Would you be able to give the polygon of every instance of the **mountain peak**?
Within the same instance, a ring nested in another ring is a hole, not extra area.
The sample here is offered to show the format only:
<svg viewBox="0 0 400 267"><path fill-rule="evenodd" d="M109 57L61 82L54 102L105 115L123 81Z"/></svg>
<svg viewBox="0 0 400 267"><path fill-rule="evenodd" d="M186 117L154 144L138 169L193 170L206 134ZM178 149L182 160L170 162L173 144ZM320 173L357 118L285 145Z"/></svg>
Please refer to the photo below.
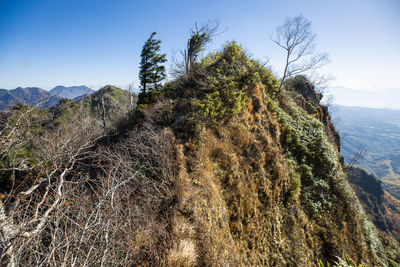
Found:
<svg viewBox="0 0 400 267"><path fill-rule="evenodd" d="M74 86L66 87L62 85L58 85L49 91L51 93L57 95L61 97L70 99L74 99L80 96L88 94L91 94L95 92L94 90L88 87L83 85L79 86Z"/></svg>
<svg viewBox="0 0 400 267"><path fill-rule="evenodd" d="M49 91L43 89L38 87L18 87L14 89L10 90L2 90L0 97L0 111L11 107L19 103L26 105L35 106L39 104L38 108L48 108L52 107L58 103L61 98L76 99L85 95L91 94L95 92L95 91L84 85L78 86L73 86L67 87L62 85L58 85Z"/></svg>

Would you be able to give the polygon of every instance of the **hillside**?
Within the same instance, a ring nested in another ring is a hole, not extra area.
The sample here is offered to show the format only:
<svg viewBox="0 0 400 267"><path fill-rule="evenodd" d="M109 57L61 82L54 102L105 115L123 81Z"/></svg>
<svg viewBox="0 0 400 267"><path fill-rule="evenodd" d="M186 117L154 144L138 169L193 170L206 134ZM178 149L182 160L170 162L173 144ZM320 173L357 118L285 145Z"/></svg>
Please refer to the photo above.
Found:
<svg viewBox="0 0 400 267"><path fill-rule="evenodd" d="M377 227L380 238L385 246L390 258L400 258L400 201L394 198L382 188L381 182L375 177L364 170L356 167L350 167L345 170L350 182L354 188L356 193L362 204L369 218Z"/></svg>
<svg viewBox="0 0 400 267"><path fill-rule="evenodd" d="M320 106L321 97L304 77L298 77L286 83L287 91L276 98L279 82L269 70L247 56L241 47L233 42L196 64L196 71L181 76L165 84L161 90L141 95L137 106L134 98L127 92L109 85L77 102L65 100L51 110L26 112L18 109L3 115L8 124L2 125L2 191L0 205L1 241L8 249L2 251L2 259L21 264L76 265L101 266L313 266L320 260L333 263L345 255L357 262L377 266L379 259L385 261L388 256L393 257L379 238L375 227L370 221L348 180L339 158L339 136L335 130L326 107Z"/></svg>
<svg viewBox="0 0 400 267"><path fill-rule="evenodd" d="M59 97L40 88L35 87L31 87L23 88L19 87L12 90L8 90L0 89L0 110L5 110L3 109L9 108L19 103L22 104L32 106L38 105L38 108L49 108L55 105L59 102L60 98Z"/></svg>
<svg viewBox="0 0 400 267"><path fill-rule="evenodd" d="M74 86L70 87L58 86L48 91L47 91L37 87L31 87L23 88L19 87L15 89L11 90L0 89L0 110L5 110L11 108L17 104L21 104L31 106L37 106L37 108L46 109L50 108L58 104L61 98L65 98L77 101L85 96L85 95L94 93L95 91L85 86Z"/></svg>
<svg viewBox="0 0 400 267"><path fill-rule="evenodd" d="M123 119L126 114L135 107L137 97L131 94L127 91L114 86L108 85L93 93L86 95L76 102L68 99L61 100L60 104L51 109L54 114L55 122L61 120L72 121L76 119L76 116L84 114L89 117L94 118L103 124L104 122L110 127L121 119Z"/></svg>
<svg viewBox="0 0 400 267"><path fill-rule="evenodd" d="M68 99L61 99L58 104L49 109L37 109L26 106L19 106L13 109L0 114L3 122L11 120L13 116L19 117L21 125L15 126L19 133L18 138L10 142L11 138L6 138L2 135L2 152L3 159L2 168L6 168L12 166L18 162L26 167L30 166L24 157L28 157L32 153L38 149L41 149L41 145L35 144L36 140L32 136L39 135L43 137L50 138L47 142L57 142L58 138L68 138L69 134L73 135L76 134L78 138L83 138L85 133L95 139L100 137L111 136L117 132L116 127L122 127L125 122L127 112L133 109L136 104L136 96L122 89L112 86L106 86L92 94L76 102ZM9 179L10 174L9 171L2 172L0 169L0 192L5 192L10 188ZM9 154L4 152L11 148L8 146L15 146L16 155L13 161L8 160L4 161L4 157L8 158ZM1 129L3 135L7 130L7 126L3 124ZM58 135L51 137L55 130ZM51 144L46 143L45 148ZM12 121L13 126L17 121Z"/></svg>

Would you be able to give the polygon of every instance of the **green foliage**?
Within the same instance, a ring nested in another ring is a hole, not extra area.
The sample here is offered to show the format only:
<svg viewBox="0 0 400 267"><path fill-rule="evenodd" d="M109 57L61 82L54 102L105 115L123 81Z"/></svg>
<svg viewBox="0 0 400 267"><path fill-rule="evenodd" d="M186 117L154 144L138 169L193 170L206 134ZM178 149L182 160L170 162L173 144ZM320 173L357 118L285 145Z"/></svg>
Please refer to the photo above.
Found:
<svg viewBox="0 0 400 267"><path fill-rule="evenodd" d="M279 83L273 76L270 71L265 68L258 62L249 58L243 50L242 47L235 42L230 42L225 45L221 51L208 54L201 62L196 63L196 71L193 77L188 81L185 77L179 78L172 82L166 83L162 91L164 96L173 98L186 99L186 103L191 103L184 107L179 107L178 110L182 116L181 124L185 133L192 137L198 137L205 122L218 123L222 123L239 114L247 105L249 100L255 93L254 88L259 87L258 94L264 89L268 92L274 92L277 88ZM151 100L144 99L148 96L143 95L139 103L151 103Z"/></svg>
<svg viewBox="0 0 400 267"><path fill-rule="evenodd" d="M223 120L239 114L246 105L248 101L250 91L249 89L255 87L257 83L263 83L268 88L273 89L277 87L278 82L269 71L264 68L257 62L248 58L241 46L235 42L231 42L226 44L221 52L211 54L204 59L200 65L209 74L206 80L207 93L197 103L200 108L201 116L214 122Z"/></svg>
<svg viewBox="0 0 400 267"><path fill-rule="evenodd" d="M293 163L291 168L295 169L294 173L299 173L301 176L301 193L300 197L308 212L309 216L318 219L333 205L334 197L330 192L331 188L331 181L337 178L340 174L340 168L338 162L338 155L326 136L321 122L308 114L289 99L289 103L285 110L282 109L272 102L268 104L270 110L275 113L282 125L283 138L282 143L286 157ZM296 178L291 178L292 182L292 187L298 183Z"/></svg>
<svg viewBox="0 0 400 267"><path fill-rule="evenodd" d="M310 86L310 82L305 75L297 75L288 79L284 82L285 87L290 90L295 90L300 91L303 89L301 88L306 88Z"/></svg>
<svg viewBox="0 0 400 267"><path fill-rule="evenodd" d="M358 265L351 259L347 256L345 255L344 254L342 258L338 257L337 256L337 260L334 265L331 265L334 267L366 267L367 265L360 264ZM385 260L379 259L380 265L382 267L400 267L400 264L393 261L391 259L387 259L387 263L386 264ZM320 260L317 262L318 266L319 267L325 267L324 263ZM330 263L327 263L326 267L331 267Z"/></svg>
<svg viewBox="0 0 400 267"><path fill-rule="evenodd" d="M160 90L161 86L160 82L165 78L165 67L159 64L166 63L166 54L159 54L161 40L157 39L154 39L156 32L153 32L145 43L142 50L141 55L141 59L139 76L141 87L141 93L146 93L149 91Z"/></svg>
<svg viewBox="0 0 400 267"><path fill-rule="evenodd" d="M206 46L212 39L216 32L218 28L218 24L214 25L208 23L199 27L197 22L194 27L190 29L190 37L187 42L187 46L184 52L184 65L185 69L184 71L185 77L188 81L192 79L196 73L198 69L198 62L202 51L204 51Z"/></svg>
<svg viewBox="0 0 400 267"><path fill-rule="evenodd" d="M148 104L138 104L136 107L135 112L135 116L136 118L140 118L140 119L144 118L144 112L148 106Z"/></svg>
<svg viewBox="0 0 400 267"><path fill-rule="evenodd" d="M126 97L126 91L124 91L124 90L114 86L111 86L112 88L113 89L109 91L109 96L115 100L116 102L120 102L124 100Z"/></svg>
<svg viewBox="0 0 400 267"><path fill-rule="evenodd" d="M289 170L290 183L289 194L288 199L289 201L298 199L300 197L301 187L301 178L305 171L303 169L303 173L301 170L301 167L297 166L299 165L291 159L288 159L287 162L288 162ZM307 166L303 164L303 168L308 170L309 171Z"/></svg>
<svg viewBox="0 0 400 267"><path fill-rule="evenodd" d="M393 261L390 259L388 259L388 265L386 266L391 267L400 267L400 263L397 263Z"/></svg>
<svg viewBox="0 0 400 267"><path fill-rule="evenodd" d="M82 103L71 101L73 100L67 99L62 99L59 104L54 107L53 109L54 111L54 115L56 119L55 123L59 123L68 122L75 119L76 114L79 112L79 107Z"/></svg>
<svg viewBox="0 0 400 267"><path fill-rule="evenodd" d="M359 267L363 267L363 264L357 265L355 262L345 255L344 254L343 259L338 257L337 266Z"/></svg>
<svg viewBox="0 0 400 267"><path fill-rule="evenodd" d="M211 30L207 25L199 28L196 22L194 29L191 29L191 36L188 40L187 47L187 57L194 62L196 62L201 52L204 51L206 44L210 42L212 38L214 31L209 31Z"/></svg>
<svg viewBox="0 0 400 267"><path fill-rule="evenodd" d="M207 118L214 122L220 121L232 116L235 116L240 113L240 112L246 103L246 98L245 94L242 90L238 90L238 83L234 79L234 77L221 76L217 77L210 77L209 81L208 88L211 92L205 95L205 96L202 100L198 101L198 105L201 109L200 114L201 112L202 117Z"/></svg>
<svg viewBox="0 0 400 267"><path fill-rule="evenodd" d="M279 82L274 76L271 71L264 67L260 62L256 61L252 61L253 66L252 71L257 72L263 85L265 86L266 90L266 92L270 95L275 95L279 87Z"/></svg>
<svg viewBox="0 0 400 267"><path fill-rule="evenodd" d="M317 262L318 266L319 267L325 267L324 263L320 260ZM330 263L327 263L326 267L331 267Z"/></svg>
<svg viewBox="0 0 400 267"><path fill-rule="evenodd" d="M202 128L203 130L203 125L201 121L201 117L197 114L195 113L186 117L184 121L183 119L182 125L182 129L187 135L195 140L199 141L201 134Z"/></svg>

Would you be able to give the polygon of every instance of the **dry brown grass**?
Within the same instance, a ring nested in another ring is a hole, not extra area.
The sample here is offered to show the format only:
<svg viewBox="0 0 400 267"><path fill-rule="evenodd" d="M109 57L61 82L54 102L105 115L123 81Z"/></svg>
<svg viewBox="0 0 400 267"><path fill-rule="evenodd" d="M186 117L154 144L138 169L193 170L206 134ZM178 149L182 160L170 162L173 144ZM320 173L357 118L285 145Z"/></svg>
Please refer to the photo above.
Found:
<svg viewBox="0 0 400 267"><path fill-rule="evenodd" d="M264 105L265 97L262 86L255 86L249 106L239 116L222 125L213 125L205 127L202 132L200 145L189 142L184 145L178 145L179 177L179 202L174 227L175 242L169 253L169 263L184 264L181 260L188 257L186 251L191 251L193 261L186 261L201 266L313 266L317 259L345 251L356 258L361 257L368 258L368 248L364 241L360 221L349 214L344 218L327 217L319 221L308 217L300 200L301 188L301 178L296 168L292 168L285 157L281 143L282 133L285 129L272 112ZM338 206L337 210L342 217L347 210L346 206ZM293 189L293 179L297 179L297 184Z"/></svg>
<svg viewBox="0 0 400 267"><path fill-rule="evenodd" d="M181 266L314 266L317 259L328 259L344 252L356 259L371 257L370 248L364 238L359 217L354 213L349 213L352 199L344 198L338 181L329 181L334 185L330 193L336 197L337 203L322 216L308 216L300 197L303 189L302 183L307 181L299 172L299 167L305 164L287 156L281 143L286 130L272 109L268 110L266 103L270 103L262 85L258 84L251 89L249 106L240 115L223 124L205 125L200 135L200 141L180 139L168 126L173 122L173 105L168 100L156 103L143 113L143 121L111 147L100 147L90 159L92 167L87 171L97 183L81 184L92 188L79 190L80 205L68 205L70 220L80 211L78 225L86 223L85 212L90 211L97 215L98 225L86 233L80 243L80 228L70 223L71 227L64 228L67 239L60 236L58 240L78 243L79 252L65 251L63 247L55 248L57 255L66 255L79 264L85 261L86 255L91 265L104 265ZM104 209L93 210L93 201L98 204L103 198L107 204ZM281 95L284 107L289 109L290 101ZM112 189L115 182L122 184L117 191ZM95 256L102 253L104 261ZM42 251L36 256L39 263ZM131 177L128 184L124 182L127 177Z"/></svg>
<svg viewBox="0 0 400 267"><path fill-rule="evenodd" d="M175 243L174 247L169 251L168 256L168 262L169 266L184 267L195 266L197 261L198 256L196 251L196 247L195 243L191 240L187 240L183 239L184 240L181 240L177 243Z"/></svg>

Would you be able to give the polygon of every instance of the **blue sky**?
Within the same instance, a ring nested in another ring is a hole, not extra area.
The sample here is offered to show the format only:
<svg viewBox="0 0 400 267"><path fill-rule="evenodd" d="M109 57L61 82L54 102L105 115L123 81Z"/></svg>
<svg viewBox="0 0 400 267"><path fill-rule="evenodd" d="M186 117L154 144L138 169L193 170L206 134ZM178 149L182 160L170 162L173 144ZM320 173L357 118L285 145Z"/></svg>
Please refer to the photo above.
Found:
<svg viewBox="0 0 400 267"><path fill-rule="evenodd" d="M235 40L242 44L255 58L263 59L270 58L270 64L277 73L281 71L284 59L284 52L271 42L270 37L276 26L282 24L285 17L302 14L312 22L314 31L317 36L317 50L329 53L332 62L320 71L332 75L336 78L331 83L332 87L346 87L361 91L382 88L400 88L400 0L337 0L333 1L309 0L300 1L224 0L180 1L88 0L0 0L0 88L10 89L20 86L37 86L48 90L59 84L68 85L90 85L96 88L102 85L111 84L123 87L133 82L138 87L138 71L141 47L152 31L157 31L157 35L162 41L162 49L170 58L185 45L189 27L197 21L202 22L217 19L226 31L215 39L208 49L218 49L226 41Z"/></svg>

